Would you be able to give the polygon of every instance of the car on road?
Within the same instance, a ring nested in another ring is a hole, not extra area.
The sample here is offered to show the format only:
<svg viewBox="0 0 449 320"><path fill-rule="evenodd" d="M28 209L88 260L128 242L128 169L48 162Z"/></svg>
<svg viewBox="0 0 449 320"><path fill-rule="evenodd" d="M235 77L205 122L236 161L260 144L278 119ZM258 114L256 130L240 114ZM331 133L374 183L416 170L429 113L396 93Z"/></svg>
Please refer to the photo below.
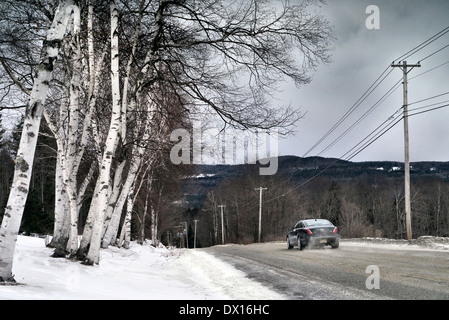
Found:
<svg viewBox="0 0 449 320"><path fill-rule="evenodd" d="M306 246L322 246L329 245L334 249L339 247L339 243L340 237L338 232L338 228L329 221L325 219L307 219L298 221L294 227L290 229L286 237L288 250L297 245L299 250L303 250Z"/></svg>

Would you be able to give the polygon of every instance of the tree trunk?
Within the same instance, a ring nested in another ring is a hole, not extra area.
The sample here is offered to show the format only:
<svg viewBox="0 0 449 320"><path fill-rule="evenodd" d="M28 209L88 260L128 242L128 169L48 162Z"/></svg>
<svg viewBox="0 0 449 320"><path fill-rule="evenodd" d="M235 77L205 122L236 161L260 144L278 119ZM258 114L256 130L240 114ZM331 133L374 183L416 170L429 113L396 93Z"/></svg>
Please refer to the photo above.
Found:
<svg viewBox="0 0 449 320"><path fill-rule="evenodd" d="M96 197L97 211L92 229L92 233L89 250L86 259L84 263L88 265L99 264L101 242L103 233L103 226L107 205L110 182L110 177L112 161L120 128L121 120L120 88L119 73L119 55L118 32L118 12L116 4L114 0L110 1L111 21L111 74L112 96L112 114L110 127L106 141L105 148L100 169L100 174L99 178L100 188L98 195Z"/></svg>
<svg viewBox="0 0 449 320"><path fill-rule="evenodd" d="M120 198L125 186L121 187L123 175L122 174L127 160L123 160L118 166L115 173L113 188L112 193L109 198L109 201L107 209L102 240L102 248L107 248L109 244L115 242L113 237L115 237L117 232L114 233L113 229L117 226L117 230L120 223L121 212L123 207L120 202Z"/></svg>
<svg viewBox="0 0 449 320"><path fill-rule="evenodd" d="M65 257L67 254L66 248L69 240L69 225L68 210L66 206L68 202L66 199L67 196L63 180L61 167L59 153L58 153L56 165L55 188L55 216L53 236L51 243L48 246L55 249L54 252L53 257Z"/></svg>
<svg viewBox="0 0 449 320"><path fill-rule="evenodd" d="M52 24L43 45L40 62L28 105L18 151L15 161L14 177L0 231L0 281L5 282L15 282L12 273L12 265L17 238L29 189L35 152L43 110L49 83L54 66L66 29L68 22L72 12L75 8L72 0L67 0L60 3L57 10Z"/></svg>
<svg viewBox="0 0 449 320"><path fill-rule="evenodd" d="M65 157L67 167L63 168L67 181L69 194L70 220L70 238L67 246L67 250L72 257L76 254L78 247L78 206L77 202L78 198L77 189L77 174L81 159L84 152L84 146L80 143L80 147L77 151L77 146L79 123L79 99L80 87L81 65L81 46L79 37L80 23L79 15L74 21L74 27L71 45L73 67L73 71L70 88L69 122ZM89 125L86 122L85 126Z"/></svg>

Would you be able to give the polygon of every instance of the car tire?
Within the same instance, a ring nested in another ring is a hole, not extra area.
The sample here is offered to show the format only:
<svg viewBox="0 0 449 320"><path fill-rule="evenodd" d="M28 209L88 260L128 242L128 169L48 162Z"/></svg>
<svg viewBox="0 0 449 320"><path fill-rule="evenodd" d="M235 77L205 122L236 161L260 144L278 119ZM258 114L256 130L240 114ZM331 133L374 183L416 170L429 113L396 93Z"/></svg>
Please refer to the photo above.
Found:
<svg viewBox="0 0 449 320"><path fill-rule="evenodd" d="M301 242L302 241L298 240L298 250L302 251L305 247Z"/></svg>
<svg viewBox="0 0 449 320"><path fill-rule="evenodd" d="M290 243L290 239L291 238L287 237L287 249L289 250L293 248L293 247Z"/></svg>
<svg viewBox="0 0 449 320"><path fill-rule="evenodd" d="M332 249L336 249L339 248L339 242L336 242L331 244Z"/></svg>

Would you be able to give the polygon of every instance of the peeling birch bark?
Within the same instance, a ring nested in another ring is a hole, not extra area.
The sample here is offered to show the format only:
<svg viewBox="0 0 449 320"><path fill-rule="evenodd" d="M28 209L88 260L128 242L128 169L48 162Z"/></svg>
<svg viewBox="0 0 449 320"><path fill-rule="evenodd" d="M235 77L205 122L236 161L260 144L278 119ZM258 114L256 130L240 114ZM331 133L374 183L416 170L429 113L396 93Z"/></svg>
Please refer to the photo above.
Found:
<svg viewBox="0 0 449 320"><path fill-rule="evenodd" d="M100 185L100 189L96 198L97 212L94 220L89 250L84 263L88 265L98 264L100 257L100 250L104 219L107 207L107 203L109 191L111 167L116 144L120 130L121 116L120 89L119 68L119 54L118 31L118 10L115 0L110 0L111 22L111 75L112 97L112 114L110 127L106 141L105 148L100 169L99 181Z"/></svg>
<svg viewBox="0 0 449 320"><path fill-rule="evenodd" d="M27 108L23 129L15 162L14 176L11 189L0 230L0 282L15 282L12 272L12 268L15 246L22 218L26 200L27 199L40 124L49 83L54 66L54 63L57 58L69 20L72 14L72 10L79 9L73 5L73 0L65 0L60 3L55 14L54 19L50 28L44 41L39 65Z"/></svg>
<svg viewBox="0 0 449 320"><path fill-rule="evenodd" d="M59 154L58 152L56 165L55 188L55 216L53 236L51 243L48 246L55 249L53 256L56 257L65 257L67 253L66 249L69 238L69 222L68 211L66 207L68 200L66 200L66 191L64 186L61 167Z"/></svg>

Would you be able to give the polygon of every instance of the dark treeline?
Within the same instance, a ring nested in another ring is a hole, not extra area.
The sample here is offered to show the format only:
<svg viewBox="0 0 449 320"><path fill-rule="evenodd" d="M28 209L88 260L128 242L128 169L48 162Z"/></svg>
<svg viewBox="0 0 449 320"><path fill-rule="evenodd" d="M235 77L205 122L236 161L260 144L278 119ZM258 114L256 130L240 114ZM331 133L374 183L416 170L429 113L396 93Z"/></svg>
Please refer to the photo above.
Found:
<svg viewBox="0 0 449 320"><path fill-rule="evenodd" d="M54 185L56 155L55 154L56 145L54 140L51 136L48 127L43 123L38 141L36 152L36 159L33 165L33 171L31 179L30 190L26 204L20 230L23 234L51 234L53 230L54 216L54 194L55 190ZM23 124L23 121L19 121L13 128L11 132L1 128L0 137L0 219L2 218L6 204L13 176L14 168L14 161L18 145ZM0 129L2 123L0 115Z"/></svg>
<svg viewBox="0 0 449 320"><path fill-rule="evenodd" d="M190 240L189 245L193 247L194 231L194 219L198 220L197 225L197 247L222 244L222 225L220 205L225 205L223 212L223 224L225 243L233 243L246 244L258 241L259 202L259 187L268 188L263 192L262 219L262 241L285 240L286 233L298 220L308 218L326 218L338 226L342 237L380 237L398 239L405 239L404 185L402 175L397 173L391 175L379 173L366 174L352 177L347 176L336 178L329 175L320 175L310 180L294 178L288 175L259 176L256 172L246 171L234 176L223 179L219 185L209 190L201 207L188 210L182 219L189 223L188 235ZM449 236L449 181L444 177L436 176L413 176L411 192L412 196L412 229L414 238L425 235L442 236Z"/></svg>

